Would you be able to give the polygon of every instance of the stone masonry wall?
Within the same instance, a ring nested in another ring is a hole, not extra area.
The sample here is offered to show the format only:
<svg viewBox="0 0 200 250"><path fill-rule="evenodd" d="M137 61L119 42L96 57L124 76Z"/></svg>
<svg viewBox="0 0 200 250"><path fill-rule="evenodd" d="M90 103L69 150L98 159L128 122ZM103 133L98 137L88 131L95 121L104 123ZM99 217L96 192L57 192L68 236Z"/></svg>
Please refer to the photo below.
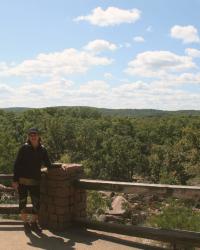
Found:
<svg viewBox="0 0 200 250"><path fill-rule="evenodd" d="M82 166L78 164L56 164L53 168L49 170L42 175L41 184L40 208L39 219L40 225L44 228L61 231L68 227L76 218L86 217L86 190L77 189L73 184L74 181L78 179L82 176L83 172Z"/></svg>

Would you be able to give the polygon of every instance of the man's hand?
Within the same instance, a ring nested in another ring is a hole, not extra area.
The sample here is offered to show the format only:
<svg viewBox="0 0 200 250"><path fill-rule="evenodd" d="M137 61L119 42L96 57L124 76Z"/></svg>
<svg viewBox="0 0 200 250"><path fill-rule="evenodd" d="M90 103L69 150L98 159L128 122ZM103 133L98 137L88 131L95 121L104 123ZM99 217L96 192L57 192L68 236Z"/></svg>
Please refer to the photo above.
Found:
<svg viewBox="0 0 200 250"><path fill-rule="evenodd" d="M13 182L12 185L12 186L17 192L19 185L19 183L17 182Z"/></svg>

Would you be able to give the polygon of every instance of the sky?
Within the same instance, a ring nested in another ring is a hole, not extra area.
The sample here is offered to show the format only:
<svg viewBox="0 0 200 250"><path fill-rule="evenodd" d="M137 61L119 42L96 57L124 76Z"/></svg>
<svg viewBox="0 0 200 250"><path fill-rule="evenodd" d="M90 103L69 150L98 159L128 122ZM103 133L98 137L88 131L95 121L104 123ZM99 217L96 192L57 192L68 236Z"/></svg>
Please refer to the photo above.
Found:
<svg viewBox="0 0 200 250"><path fill-rule="evenodd" d="M200 0L98 0L75 0L71 1L61 0L0 0L0 108L9 107L36 107L59 106L88 106L110 108L120 108L178 110L200 109Z"/></svg>

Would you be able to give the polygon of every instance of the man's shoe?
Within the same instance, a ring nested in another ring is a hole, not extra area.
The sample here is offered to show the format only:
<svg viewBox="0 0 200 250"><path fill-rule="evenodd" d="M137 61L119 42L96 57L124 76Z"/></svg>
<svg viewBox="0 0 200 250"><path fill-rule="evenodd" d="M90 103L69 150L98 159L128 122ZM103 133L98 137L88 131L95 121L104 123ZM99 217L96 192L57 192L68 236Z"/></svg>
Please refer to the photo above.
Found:
<svg viewBox="0 0 200 250"><path fill-rule="evenodd" d="M38 223L34 222L31 223L31 228L34 232L38 233L42 233L42 229L39 225Z"/></svg>
<svg viewBox="0 0 200 250"><path fill-rule="evenodd" d="M31 228L29 223L28 222L24 222L24 230L26 234L30 234L31 232Z"/></svg>

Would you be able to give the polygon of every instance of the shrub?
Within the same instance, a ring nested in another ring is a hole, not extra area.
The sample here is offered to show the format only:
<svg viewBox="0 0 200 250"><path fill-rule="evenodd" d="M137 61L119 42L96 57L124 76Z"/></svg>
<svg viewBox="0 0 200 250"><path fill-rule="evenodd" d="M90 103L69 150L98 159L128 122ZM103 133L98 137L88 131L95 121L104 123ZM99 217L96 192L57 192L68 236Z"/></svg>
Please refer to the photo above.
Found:
<svg viewBox="0 0 200 250"><path fill-rule="evenodd" d="M99 192L95 191L88 191L87 200L87 213L88 217L96 219L95 218L99 215L105 213L106 209L108 209L110 207L111 203L110 199L103 197Z"/></svg>
<svg viewBox="0 0 200 250"><path fill-rule="evenodd" d="M196 210L196 211L190 207L185 206L185 204L179 201L173 201L173 202L163 209L161 213L158 215L154 215L149 218L147 222L147 224L149 224L156 227L167 229L176 229L194 231L200 232L200 212Z"/></svg>

